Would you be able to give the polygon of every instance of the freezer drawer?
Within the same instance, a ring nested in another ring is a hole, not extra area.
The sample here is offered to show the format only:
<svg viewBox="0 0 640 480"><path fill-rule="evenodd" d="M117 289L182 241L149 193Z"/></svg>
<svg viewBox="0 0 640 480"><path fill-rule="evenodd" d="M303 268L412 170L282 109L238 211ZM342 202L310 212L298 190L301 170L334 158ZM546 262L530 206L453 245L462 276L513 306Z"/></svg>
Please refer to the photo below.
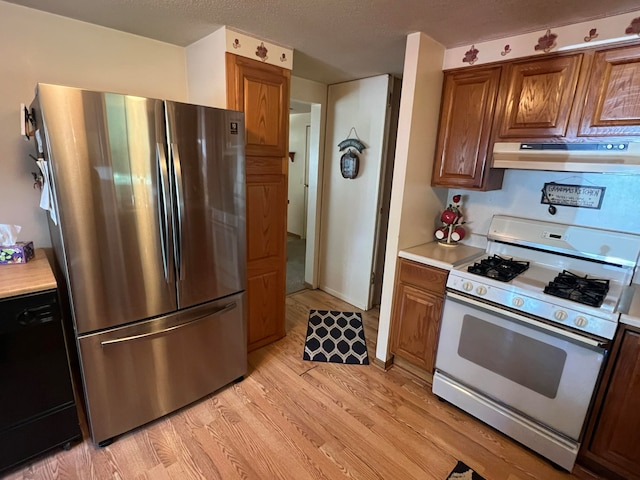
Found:
<svg viewBox="0 0 640 480"><path fill-rule="evenodd" d="M78 338L89 425L93 441L99 443L153 420L203 397L245 374L247 368L245 301L244 292L226 298L155 319Z"/></svg>

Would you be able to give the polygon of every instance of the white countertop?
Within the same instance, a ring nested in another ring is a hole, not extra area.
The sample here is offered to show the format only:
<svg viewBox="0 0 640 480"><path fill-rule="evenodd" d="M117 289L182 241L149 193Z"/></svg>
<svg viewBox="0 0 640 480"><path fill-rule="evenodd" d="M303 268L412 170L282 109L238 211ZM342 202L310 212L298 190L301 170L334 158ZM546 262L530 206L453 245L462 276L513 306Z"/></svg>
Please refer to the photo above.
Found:
<svg viewBox="0 0 640 480"><path fill-rule="evenodd" d="M622 313L620 317L620 322L634 326L640 328L640 285L632 284L630 288L630 293L632 294L632 298L627 311L629 313Z"/></svg>
<svg viewBox="0 0 640 480"><path fill-rule="evenodd" d="M397 256L435 267L450 270L456 266L472 260L480 256L485 253L485 249L461 244L454 246L447 246L439 244L436 240L428 243L401 250Z"/></svg>

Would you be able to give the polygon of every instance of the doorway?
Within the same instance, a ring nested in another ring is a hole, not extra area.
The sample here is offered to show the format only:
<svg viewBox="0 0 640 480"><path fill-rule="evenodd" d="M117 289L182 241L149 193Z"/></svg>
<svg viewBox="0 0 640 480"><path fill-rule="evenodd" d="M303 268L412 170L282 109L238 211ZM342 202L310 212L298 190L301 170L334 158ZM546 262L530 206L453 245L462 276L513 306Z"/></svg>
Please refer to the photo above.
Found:
<svg viewBox="0 0 640 480"><path fill-rule="evenodd" d="M305 160L306 172L301 183L305 186L306 194L306 224L301 235L305 241L304 283L306 288L315 289L319 287L319 252L321 225L320 219L323 191L323 165L326 123L327 99L327 85L293 76L291 77L290 114L303 113L310 114L310 121L305 124L309 126L308 135L304 132L305 145L293 148L308 151ZM294 157L294 162L288 161L289 170L292 165L299 166L297 152Z"/></svg>
<svg viewBox="0 0 640 480"><path fill-rule="evenodd" d="M305 268L307 252L307 221L309 174L310 139L311 123L311 104L299 101L291 100L290 108L289 151L287 234L287 258L286 295L302 290L308 285L305 280Z"/></svg>

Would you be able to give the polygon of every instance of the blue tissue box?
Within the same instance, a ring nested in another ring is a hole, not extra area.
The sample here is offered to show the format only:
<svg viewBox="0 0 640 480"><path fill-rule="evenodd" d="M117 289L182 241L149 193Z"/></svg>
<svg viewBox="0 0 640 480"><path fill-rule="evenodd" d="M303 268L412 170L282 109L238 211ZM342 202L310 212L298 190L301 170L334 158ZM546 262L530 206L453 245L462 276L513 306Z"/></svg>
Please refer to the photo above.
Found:
<svg viewBox="0 0 640 480"><path fill-rule="evenodd" d="M17 242L15 245L5 246L0 245L0 265L15 264L19 264L26 263L34 257L34 250L33 241L27 242Z"/></svg>

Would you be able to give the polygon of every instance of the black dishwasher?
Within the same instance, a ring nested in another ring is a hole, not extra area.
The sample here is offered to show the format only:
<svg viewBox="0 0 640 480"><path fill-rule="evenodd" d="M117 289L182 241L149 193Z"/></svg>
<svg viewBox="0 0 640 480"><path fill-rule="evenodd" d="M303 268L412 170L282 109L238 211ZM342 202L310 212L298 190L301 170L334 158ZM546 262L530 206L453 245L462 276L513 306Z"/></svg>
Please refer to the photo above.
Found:
<svg viewBox="0 0 640 480"><path fill-rule="evenodd" d="M43 292L0 299L0 380L1 384L0 403L0 472L32 458L52 448L69 446L73 440L81 438L81 434L71 380L67 353L56 289Z"/></svg>

